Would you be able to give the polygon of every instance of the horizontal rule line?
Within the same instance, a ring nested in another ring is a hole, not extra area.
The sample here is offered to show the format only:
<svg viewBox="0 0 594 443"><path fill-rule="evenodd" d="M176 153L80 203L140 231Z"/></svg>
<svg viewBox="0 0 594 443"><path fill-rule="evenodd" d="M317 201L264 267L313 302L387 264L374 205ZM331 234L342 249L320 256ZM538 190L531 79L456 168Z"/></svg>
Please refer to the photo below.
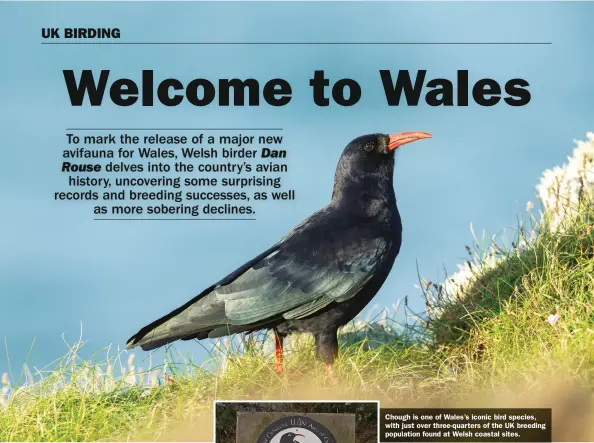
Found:
<svg viewBox="0 0 594 443"><path fill-rule="evenodd" d="M255 218L95 218L92 220L99 221L255 221Z"/></svg>
<svg viewBox="0 0 594 443"><path fill-rule="evenodd" d="M42 45L551 45L553 42L104 42L100 41L86 42L77 42L41 42Z"/></svg>
<svg viewBox="0 0 594 443"><path fill-rule="evenodd" d="M282 128L66 128L67 131L108 131L106 130L115 131L183 131L282 131Z"/></svg>

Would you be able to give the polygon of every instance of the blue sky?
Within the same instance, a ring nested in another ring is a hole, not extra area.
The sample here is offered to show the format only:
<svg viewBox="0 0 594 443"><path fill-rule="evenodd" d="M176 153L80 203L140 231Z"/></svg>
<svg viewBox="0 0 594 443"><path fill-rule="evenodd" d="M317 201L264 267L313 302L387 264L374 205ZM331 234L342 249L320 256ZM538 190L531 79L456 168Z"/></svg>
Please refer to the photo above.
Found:
<svg viewBox="0 0 594 443"><path fill-rule="evenodd" d="M594 129L594 90L591 83L594 61L591 55L594 4L588 3L244 3L64 3L0 3L0 150L0 295L0 338L6 338L13 366L21 365L34 338L36 342L29 363L40 367L66 352L61 333L71 342L78 337L81 321L89 352L112 343L122 345L135 330L184 302L278 240L296 224L329 201L335 164L346 142L364 133L417 130L433 132L434 139L404 147L396 158L395 187L404 227L403 247L391 275L372 304L388 306L409 294L413 308L423 309L417 288L417 263L423 277L436 281L465 257L464 245L471 243L469 225L495 233L514 225L527 200L534 200L534 187L542 170L562 162L571 151L573 140ZM284 185L297 191L297 201L257 206L257 221L215 222L93 222L90 204L53 202L53 191L66 190L66 178L59 171L67 127L283 127L290 168ZM294 99L285 107L232 108L180 106L172 109L163 106L119 108L108 103L99 108L70 106L61 70L111 69L114 77L140 78L141 69L153 69L157 78L257 78L261 83L278 76L291 82ZM490 76L502 83L519 76L530 82L531 103L515 109L502 103L489 109L472 103L469 107L387 106L378 73L379 69L428 69L428 77L456 78L456 69L469 69L471 81ZM40 28L65 26L120 27L123 41L457 41L546 41L551 46L497 45L453 46L437 45L359 46L41 46ZM351 108L314 106L308 80L320 68L333 80L348 76L358 81L364 91L360 102ZM198 344L184 344L179 349L201 352ZM0 352L0 371L7 367L6 355Z"/></svg>

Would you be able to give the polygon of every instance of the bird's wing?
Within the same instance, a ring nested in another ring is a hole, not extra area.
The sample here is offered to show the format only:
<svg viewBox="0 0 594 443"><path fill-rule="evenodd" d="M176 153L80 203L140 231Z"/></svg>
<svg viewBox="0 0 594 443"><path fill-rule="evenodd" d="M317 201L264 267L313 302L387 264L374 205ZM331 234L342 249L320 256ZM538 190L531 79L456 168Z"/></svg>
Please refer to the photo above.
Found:
<svg viewBox="0 0 594 443"><path fill-rule="evenodd" d="M256 263L246 272L228 284L219 286L214 291L218 299L225 303L225 314L231 324L236 325L250 324L280 315L286 319L306 317L313 314L333 302L341 302L353 297L372 276L388 250L386 239L365 235L357 238L356 233L347 231L330 234L319 242L309 237L311 241L288 242L272 254Z"/></svg>
<svg viewBox="0 0 594 443"><path fill-rule="evenodd" d="M214 337L263 327L280 319L302 318L313 314L331 303L344 301L352 297L372 276L391 246L387 236L379 234L373 221L358 221L322 210L297 227L277 244L209 288L189 302L162 318L145 327L129 340L127 347L141 346L145 349L151 349L178 339Z"/></svg>

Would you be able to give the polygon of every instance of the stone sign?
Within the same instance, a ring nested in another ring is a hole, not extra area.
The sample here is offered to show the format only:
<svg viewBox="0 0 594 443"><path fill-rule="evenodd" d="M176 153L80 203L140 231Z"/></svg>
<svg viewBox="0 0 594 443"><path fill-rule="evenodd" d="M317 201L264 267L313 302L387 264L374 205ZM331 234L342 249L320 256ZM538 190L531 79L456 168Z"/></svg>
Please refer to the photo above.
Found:
<svg viewBox="0 0 594 443"><path fill-rule="evenodd" d="M355 414L343 413L312 413L280 412L237 412L236 443L355 443Z"/></svg>

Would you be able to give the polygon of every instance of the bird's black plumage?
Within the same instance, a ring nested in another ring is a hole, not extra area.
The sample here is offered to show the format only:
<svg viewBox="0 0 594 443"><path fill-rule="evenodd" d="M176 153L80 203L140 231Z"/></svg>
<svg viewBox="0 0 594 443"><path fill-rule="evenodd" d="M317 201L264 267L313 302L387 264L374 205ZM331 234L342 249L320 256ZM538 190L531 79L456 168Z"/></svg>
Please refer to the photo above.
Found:
<svg viewBox="0 0 594 443"><path fill-rule="evenodd" d="M426 136L411 139L404 133L394 136L375 134L359 137L348 144L340 158L336 172L331 202L298 225L275 245L204 291L184 305L145 327L128 340L127 348L140 346L147 351L177 340L212 338L260 329L274 328L281 337L294 332L308 332L314 335L318 355L325 363L332 363L338 352L337 329L352 319L372 299L388 276L400 248L402 227L393 188L394 147Z"/></svg>

